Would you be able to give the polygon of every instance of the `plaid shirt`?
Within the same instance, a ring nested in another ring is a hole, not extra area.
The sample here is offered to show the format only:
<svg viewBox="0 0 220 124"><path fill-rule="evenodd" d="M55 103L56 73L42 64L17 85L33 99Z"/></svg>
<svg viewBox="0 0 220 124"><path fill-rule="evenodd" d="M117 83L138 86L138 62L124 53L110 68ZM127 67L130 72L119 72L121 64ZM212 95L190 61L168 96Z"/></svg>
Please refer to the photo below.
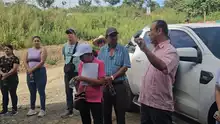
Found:
<svg viewBox="0 0 220 124"><path fill-rule="evenodd" d="M166 64L168 71L168 73L162 72L157 69L151 64L150 64L146 73L143 81L141 85L140 91L139 102L148 106L159 109L164 110L170 111L174 111L173 93L172 90L173 83L175 82L175 77L176 73L179 63L179 57L176 50L170 43L170 41L165 41L156 46L155 48L152 52Z"/></svg>
<svg viewBox="0 0 220 124"><path fill-rule="evenodd" d="M130 60L129 55L127 50L124 46L117 44L117 46L116 46L114 54L111 57L110 54L110 49L108 45L107 44L101 48L99 52L98 59L102 60L103 61L104 61L105 66L106 76L110 76L116 73L120 68L125 66L126 67L130 68L131 67L130 62ZM116 81L121 80L125 80L126 78L126 76L121 76L123 77L119 77L115 79Z"/></svg>

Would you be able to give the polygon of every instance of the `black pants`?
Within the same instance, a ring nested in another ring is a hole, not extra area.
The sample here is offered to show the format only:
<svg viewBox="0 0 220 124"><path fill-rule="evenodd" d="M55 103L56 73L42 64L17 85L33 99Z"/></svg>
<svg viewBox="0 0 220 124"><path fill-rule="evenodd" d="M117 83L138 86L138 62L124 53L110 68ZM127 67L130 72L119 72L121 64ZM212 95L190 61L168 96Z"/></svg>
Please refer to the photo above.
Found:
<svg viewBox="0 0 220 124"><path fill-rule="evenodd" d="M8 111L9 97L9 93L10 93L12 104L12 109L17 111L17 106L18 100L17 93L18 79L9 79L11 80L7 80L4 84L1 80L1 90L2 94L3 98L2 96L3 105L2 108L3 106L3 111L7 112Z"/></svg>
<svg viewBox="0 0 220 124"><path fill-rule="evenodd" d="M141 104L141 124L172 124L172 112L158 109L147 106L143 104Z"/></svg>
<svg viewBox="0 0 220 124"><path fill-rule="evenodd" d="M102 111L103 113L102 107L102 103L92 103L86 102L84 107L81 110L80 108L80 113L82 121L82 124L91 124L91 120L90 111L91 111L94 122L94 124L103 124L103 118Z"/></svg>
<svg viewBox="0 0 220 124"><path fill-rule="evenodd" d="M78 75L78 73L77 73L72 76L67 75L69 74L65 74L64 78L65 84L66 99L67 107L67 111L68 109L71 113L72 112L74 107L73 98L73 89L69 87L69 82L72 78L73 77Z"/></svg>
<svg viewBox="0 0 220 124"><path fill-rule="evenodd" d="M126 106L127 104L128 97L127 88L124 81L120 82L117 83L119 84L116 84L112 85L114 86L116 92L116 96L110 96L112 95L108 92L108 88L105 88L104 91L104 106L103 104L104 110L104 124L112 124L112 106L114 106L114 108L116 116L117 124L125 124L125 113L128 106Z"/></svg>

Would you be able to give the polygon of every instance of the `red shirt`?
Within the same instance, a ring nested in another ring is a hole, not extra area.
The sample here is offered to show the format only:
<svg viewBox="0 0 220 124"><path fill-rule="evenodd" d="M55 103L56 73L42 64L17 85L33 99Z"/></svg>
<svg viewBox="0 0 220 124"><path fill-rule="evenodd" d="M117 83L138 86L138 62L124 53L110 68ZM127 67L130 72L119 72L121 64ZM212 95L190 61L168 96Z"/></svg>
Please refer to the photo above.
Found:
<svg viewBox="0 0 220 124"><path fill-rule="evenodd" d="M89 102L96 103L100 103L103 95L102 90L102 86L92 86L88 85L85 92L86 92L86 101ZM97 77L98 79L104 77L105 75L105 71L104 62L96 58L94 58L93 63L97 63L98 65L98 77ZM79 76L80 76L82 72L83 62L80 62L78 69ZM84 88L84 87L80 82L79 89L81 92Z"/></svg>

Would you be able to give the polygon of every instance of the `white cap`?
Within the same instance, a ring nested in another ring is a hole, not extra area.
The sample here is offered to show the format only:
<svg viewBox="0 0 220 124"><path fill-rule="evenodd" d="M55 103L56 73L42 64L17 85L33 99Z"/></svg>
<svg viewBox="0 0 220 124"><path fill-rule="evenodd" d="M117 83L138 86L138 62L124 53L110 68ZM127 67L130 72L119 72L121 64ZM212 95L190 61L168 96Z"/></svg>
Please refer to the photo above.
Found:
<svg viewBox="0 0 220 124"><path fill-rule="evenodd" d="M89 44L83 43L81 44L79 44L78 48L77 46L77 50L75 54L72 55L74 56L82 56L84 54L88 53L92 53L92 48Z"/></svg>

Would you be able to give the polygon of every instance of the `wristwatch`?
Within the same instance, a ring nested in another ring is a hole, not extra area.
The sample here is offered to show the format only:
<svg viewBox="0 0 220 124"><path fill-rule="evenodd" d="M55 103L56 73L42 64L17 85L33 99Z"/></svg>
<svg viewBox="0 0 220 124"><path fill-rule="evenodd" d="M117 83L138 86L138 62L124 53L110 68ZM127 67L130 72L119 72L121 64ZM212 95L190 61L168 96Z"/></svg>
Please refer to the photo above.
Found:
<svg viewBox="0 0 220 124"><path fill-rule="evenodd" d="M111 79L114 80L114 76L112 74Z"/></svg>

